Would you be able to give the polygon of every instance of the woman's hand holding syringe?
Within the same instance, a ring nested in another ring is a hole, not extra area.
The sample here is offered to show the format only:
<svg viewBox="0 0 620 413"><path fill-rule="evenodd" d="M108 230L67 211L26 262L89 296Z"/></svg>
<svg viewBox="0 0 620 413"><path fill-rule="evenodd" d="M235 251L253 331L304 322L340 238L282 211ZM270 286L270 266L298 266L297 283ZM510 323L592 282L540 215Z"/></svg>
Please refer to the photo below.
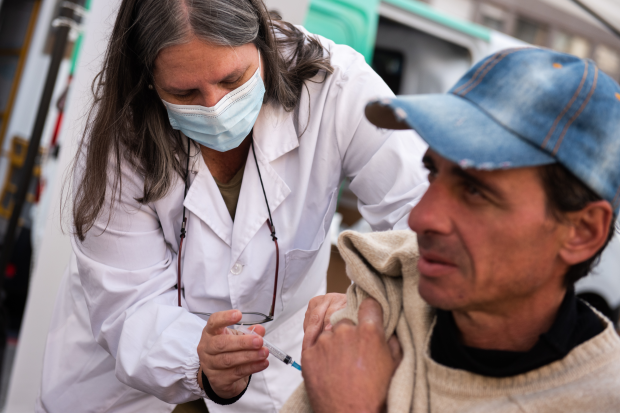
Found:
<svg viewBox="0 0 620 413"><path fill-rule="evenodd" d="M236 324L241 320L242 315L240 311L232 310L216 313L210 316L204 329L198 348L198 353L200 361L200 369L198 376L199 385L203 388L202 384L201 373L204 372L214 392L221 398L228 399L238 396L247 386L249 376L264 370L269 366L268 358L269 352L264 346L263 337L266 330L260 325L254 327L254 335L244 335L226 327Z"/></svg>

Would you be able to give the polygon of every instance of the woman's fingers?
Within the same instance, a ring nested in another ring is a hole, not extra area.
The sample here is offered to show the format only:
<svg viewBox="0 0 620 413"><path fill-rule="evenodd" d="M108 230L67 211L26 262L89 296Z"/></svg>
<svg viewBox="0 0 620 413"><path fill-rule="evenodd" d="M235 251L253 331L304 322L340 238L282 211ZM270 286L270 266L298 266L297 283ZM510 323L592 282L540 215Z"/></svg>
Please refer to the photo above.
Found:
<svg viewBox="0 0 620 413"><path fill-rule="evenodd" d="M249 376L249 375L258 373L265 370L269 365L269 360L257 361L259 362L250 363L235 367L232 371L233 376L238 379L241 379Z"/></svg>
<svg viewBox="0 0 620 413"><path fill-rule="evenodd" d="M269 361L265 359L261 361L246 364L225 370L216 370L204 369L204 373L207 377L211 386L217 395L223 398L231 398L240 394L247 385L248 376L264 371L269 365Z"/></svg>
<svg viewBox="0 0 620 413"><path fill-rule="evenodd" d="M205 330L206 334L214 335L223 334L226 327L233 325L240 321L242 317L242 313L237 310L229 310L215 313L209 317Z"/></svg>
<svg viewBox="0 0 620 413"><path fill-rule="evenodd" d="M266 331L263 325L255 325L248 328L253 331L262 337L265 335Z"/></svg>
<svg viewBox="0 0 620 413"><path fill-rule="evenodd" d="M247 386L247 376L265 370L269 364L267 358L269 353L267 349L263 347L263 337L265 333L265 327L258 325L249 328L257 334L244 334L237 330L227 328L241 321L242 315L237 309L215 313L210 316L197 349L203 371L207 377L212 388L220 397L229 398L236 396Z"/></svg>
<svg viewBox="0 0 620 413"><path fill-rule="evenodd" d="M212 336L206 343L204 350L208 355L218 355L222 353L235 352L247 350L258 350L262 348L263 344L263 337L256 335L245 335L221 334L220 335Z"/></svg>
<svg viewBox="0 0 620 413"><path fill-rule="evenodd" d="M223 370L230 369L250 363L260 362L268 358L269 352L265 347L257 351L241 351L224 353L211 357L206 364L206 367L211 370Z"/></svg>
<svg viewBox="0 0 620 413"><path fill-rule="evenodd" d="M265 360L249 363L225 370L215 370L205 369L204 372L208 379L213 389L220 388L220 390L229 390L230 386L234 386L238 382L245 379L249 376L265 370L269 365L269 361L265 359Z"/></svg>

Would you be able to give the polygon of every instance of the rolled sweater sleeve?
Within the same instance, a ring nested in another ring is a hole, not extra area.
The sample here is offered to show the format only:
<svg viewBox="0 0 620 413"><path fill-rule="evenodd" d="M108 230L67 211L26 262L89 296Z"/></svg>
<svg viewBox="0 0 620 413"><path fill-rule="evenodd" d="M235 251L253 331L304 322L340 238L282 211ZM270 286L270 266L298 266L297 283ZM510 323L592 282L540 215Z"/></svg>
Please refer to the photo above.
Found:
<svg viewBox="0 0 620 413"><path fill-rule="evenodd" d="M116 359L116 376L122 382L133 388L151 394L168 403L178 404L206 396L196 382L199 363L197 348L205 322L196 316L177 306L176 271L176 247L167 243L154 207L139 204L135 199L142 196L144 185L140 176L123 164L120 192L112 203L112 178L109 179L104 210L82 242L75 236L72 240L81 282L89 312L90 323L95 340Z"/></svg>

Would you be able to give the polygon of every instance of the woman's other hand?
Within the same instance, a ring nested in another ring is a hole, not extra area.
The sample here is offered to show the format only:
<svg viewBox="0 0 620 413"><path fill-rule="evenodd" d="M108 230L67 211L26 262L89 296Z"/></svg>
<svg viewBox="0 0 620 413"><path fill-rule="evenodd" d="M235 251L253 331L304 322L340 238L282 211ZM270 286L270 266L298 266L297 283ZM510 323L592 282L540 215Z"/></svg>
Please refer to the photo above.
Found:
<svg viewBox="0 0 620 413"><path fill-rule="evenodd" d="M241 320L242 316L241 312L237 310L214 313L209 319L207 325L204 329L198 348L201 370L206 375L213 390L219 397L226 399L237 397L247 387L249 375L265 370L269 365L267 359L269 352L263 345L264 327L259 325L253 329L258 335L238 335L227 327L235 324ZM199 371L198 377L199 385L203 388L202 379Z"/></svg>
<svg viewBox="0 0 620 413"><path fill-rule="evenodd" d="M341 294L332 293L325 295L316 297L310 300L304 321L304 337L302 350L307 348L313 345L323 331L330 331L332 327L330 320L333 313L345 307L347 303L347 299L346 294Z"/></svg>

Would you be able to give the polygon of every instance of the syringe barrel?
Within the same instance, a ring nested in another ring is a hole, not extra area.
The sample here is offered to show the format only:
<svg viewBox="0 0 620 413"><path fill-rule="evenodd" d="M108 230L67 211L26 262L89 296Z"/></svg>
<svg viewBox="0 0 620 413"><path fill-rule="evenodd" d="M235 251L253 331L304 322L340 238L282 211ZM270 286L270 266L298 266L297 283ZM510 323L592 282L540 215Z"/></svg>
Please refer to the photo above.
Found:
<svg viewBox="0 0 620 413"><path fill-rule="evenodd" d="M267 348L269 350L270 354L287 364L291 364L292 360L290 356L289 356L281 350L270 343L267 340L263 339L263 346Z"/></svg>
<svg viewBox="0 0 620 413"><path fill-rule="evenodd" d="M263 346L267 348L272 355L286 364L291 365L293 361L291 357L277 347L270 343L270 342L263 338ZM252 334L256 335L257 333L245 326L236 326L236 329L246 334Z"/></svg>

